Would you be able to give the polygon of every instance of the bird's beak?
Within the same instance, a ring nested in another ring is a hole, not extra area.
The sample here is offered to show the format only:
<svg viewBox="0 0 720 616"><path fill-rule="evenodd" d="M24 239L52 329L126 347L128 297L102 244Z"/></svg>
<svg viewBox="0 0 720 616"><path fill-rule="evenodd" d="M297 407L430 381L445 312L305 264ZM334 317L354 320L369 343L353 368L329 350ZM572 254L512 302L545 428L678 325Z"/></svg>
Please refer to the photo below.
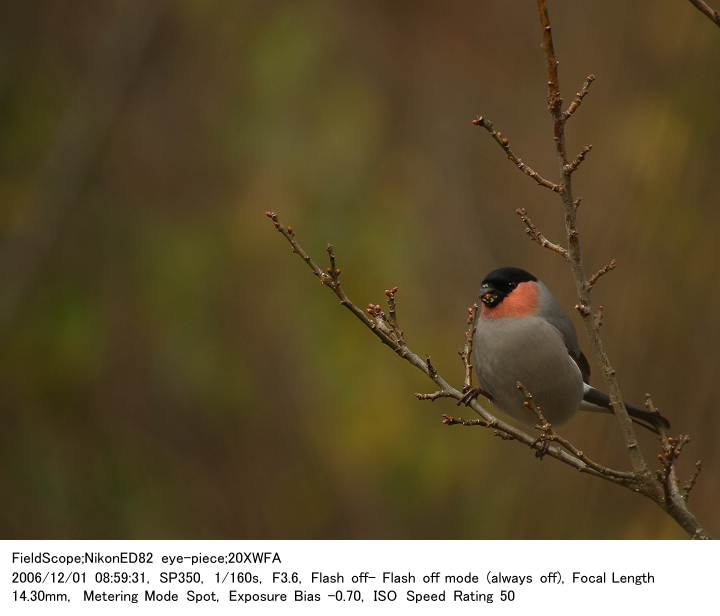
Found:
<svg viewBox="0 0 720 616"><path fill-rule="evenodd" d="M483 303L489 307L492 307L498 303L499 297L499 293L493 288L488 285L483 285L482 289L481 287L480 299Z"/></svg>

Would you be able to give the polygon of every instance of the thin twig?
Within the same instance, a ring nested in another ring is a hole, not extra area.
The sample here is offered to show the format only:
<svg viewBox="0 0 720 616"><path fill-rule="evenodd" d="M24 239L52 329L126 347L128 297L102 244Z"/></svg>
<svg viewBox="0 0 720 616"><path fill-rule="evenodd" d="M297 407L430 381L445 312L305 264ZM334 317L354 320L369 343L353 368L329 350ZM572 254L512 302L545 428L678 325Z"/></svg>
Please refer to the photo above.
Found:
<svg viewBox="0 0 720 616"><path fill-rule="evenodd" d="M705 2L702 0L689 0L696 8L712 21L720 28L720 13L711 7Z"/></svg>
<svg viewBox="0 0 720 616"><path fill-rule="evenodd" d="M677 437L664 437L663 442L663 446L657 457L661 464L661 468L656 471L658 478L664 485L668 483L675 464L685 446L691 441L689 435L680 435Z"/></svg>
<svg viewBox="0 0 720 616"><path fill-rule="evenodd" d="M530 238L541 246L554 252L566 259L568 258L568 252L564 247L549 240L540 232L529 217L525 208L518 208L515 211L525 225L525 232Z"/></svg>
<svg viewBox="0 0 720 616"><path fill-rule="evenodd" d="M590 290L597 282L601 277L608 273L616 268L617 264L616 259L612 258L606 265L601 268L587 280L587 289Z"/></svg>
<svg viewBox="0 0 720 616"><path fill-rule="evenodd" d="M472 388L472 373L473 371L471 359L473 338L474 336L479 307L476 303L467 308L467 328L465 331L463 349L458 352L464 367L464 378L463 391L468 393Z"/></svg>
<svg viewBox="0 0 720 616"><path fill-rule="evenodd" d="M450 426L451 425L476 426L482 427L486 427L489 425L485 420L477 418L471 419L464 419L460 417L454 417L447 415L443 415L441 419L443 424Z"/></svg>
<svg viewBox="0 0 720 616"><path fill-rule="evenodd" d="M481 116L472 121L473 125L484 127L505 152L509 160L521 171L536 181L539 185L549 189L554 192L559 192L562 190L561 186L546 179L525 163L514 154L510 148L508 139L501 133L495 130L491 122Z"/></svg>
<svg viewBox="0 0 720 616"><path fill-rule="evenodd" d="M662 414L655 404L650 393L645 393L644 406L647 411L655 415L659 418L662 418ZM660 432L661 440L665 438L664 432Z"/></svg>
<svg viewBox="0 0 720 616"><path fill-rule="evenodd" d="M446 391L442 390L438 390L432 393L415 393L416 399L423 401L434 401L440 398L453 398L452 394Z"/></svg>
<svg viewBox="0 0 720 616"><path fill-rule="evenodd" d="M533 412L538 419L538 423L537 427L541 434L541 440L548 442L555 442L559 444L571 453L571 454L585 462L590 467L604 475L614 475L618 472L595 461L588 456L581 450L567 439L558 434L554 429L543 413L540 405L538 405L531 393L518 381L517 387L523 393L524 399L524 406ZM626 474L621 472L617 477L624 478Z"/></svg>
<svg viewBox="0 0 720 616"><path fill-rule="evenodd" d="M543 459L548 447L554 433L552 426L545 416L540 405L535 400L532 394L526 389L522 383L518 381L516 385L518 390L520 390L524 397L523 406L532 412L536 417L538 422L535 426L539 433L537 440L539 447L536 453L536 457Z"/></svg>
<svg viewBox="0 0 720 616"><path fill-rule="evenodd" d="M535 400L531 392L528 391L522 383L518 381L516 385L523 395L524 399L523 406L528 409L537 417L538 424L537 428L542 431L552 431L552 426L543 413L540 405Z"/></svg>
<svg viewBox="0 0 720 616"><path fill-rule="evenodd" d="M293 253L298 255L323 285L332 290L342 305L348 309L380 339L382 343L388 346L403 357L404 345L393 339L386 329L377 325L383 321L377 318L371 319L368 315L350 301L339 282L338 277L334 278L320 268L297 242L293 228L289 226L285 227L280 223L277 214L273 212L266 212L266 216L271 220L276 230L283 235L290 244ZM331 261L334 261L334 249L329 245L328 252L331 256ZM426 364L421 360L424 372L428 370ZM333 268L339 271L337 267Z"/></svg>
<svg viewBox="0 0 720 616"><path fill-rule="evenodd" d="M692 491L702 470L702 462L700 460L696 461L695 466L693 473L687 482L683 485L683 499L687 502Z"/></svg>
<svg viewBox="0 0 720 616"><path fill-rule="evenodd" d="M657 457L661 464L661 468L656 471L656 476L662 488L663 495L659 504L683 526L693 539L706 539L710 537L700 525L693 514L687 508L688 499L701 470L701 465L698 460L694 473L681 489L678 482L675 464L683 449L690 441L688 434L675 437L668 436L660 425L658 428L661 439L662 447ZM650 393L645 394L645 407L649 412L660 415L660 411L654 403Z"/></svg>
<svg viewBox="0 0 720 616"><path fill-rule="evenodd" d="M337 268L336 261L336 256L334 246L329 243L326 248L327 253L329 258L330 266L326 268L325 273L329 275L335 284L336 285L340 285L339 278L341 274L341 270ZM293 233L292 227L288 227L290 233Z"/></svg>
<svg viewBox="0 0 720 616"><path fill-rule="evenodd" d="M390 289L386 289L384 293L387 299L388 307L388 321L398 341L404 344L404 335L398 324L396 295L399 289L397 286Z"/></svg>
<svg viewBox="0 0 720 616"><path fill-rule="evenodd" d="M570 104L563 114L563 120L567 120L575 113L587 94L591 85L595 79L595 75L591 74L586 77L581 90L576 93L576 97Z"/></svg>
<svg viewBox="0 0 720 616"><path fill-rule="evenodd" d="M574 173L582 163L587 155L592 149L592 145L590 144L583 147L580 153L569 163L565 167L565 171L568 175Z"/></svg>

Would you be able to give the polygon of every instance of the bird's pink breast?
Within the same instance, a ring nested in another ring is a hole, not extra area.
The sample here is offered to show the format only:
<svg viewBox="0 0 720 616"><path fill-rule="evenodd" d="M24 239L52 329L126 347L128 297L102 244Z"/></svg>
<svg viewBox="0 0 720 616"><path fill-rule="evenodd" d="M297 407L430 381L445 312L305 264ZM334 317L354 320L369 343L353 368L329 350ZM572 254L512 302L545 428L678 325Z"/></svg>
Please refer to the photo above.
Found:
<svg viewBox="0 0 720 616"><path fill-rule="evenodd" d="M535 282L530 281L521 283L495 307L491 308L485 305L482 306L481 314L483 318L491 319L508 318L516 318L535 315L537 310L539 299L539 288Z"/></svg>

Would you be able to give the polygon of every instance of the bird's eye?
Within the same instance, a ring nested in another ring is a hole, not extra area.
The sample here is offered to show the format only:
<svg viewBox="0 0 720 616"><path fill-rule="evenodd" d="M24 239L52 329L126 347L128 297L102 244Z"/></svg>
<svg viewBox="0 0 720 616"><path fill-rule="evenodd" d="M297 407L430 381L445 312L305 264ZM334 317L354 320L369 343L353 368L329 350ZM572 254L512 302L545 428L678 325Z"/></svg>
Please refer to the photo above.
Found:
<svg viewBox="0 0 720 616"><path fill-rule="evenodd" d="M514 282L508 282L507 284L508 288L512 289L516 287L516 283Z"/></svg>

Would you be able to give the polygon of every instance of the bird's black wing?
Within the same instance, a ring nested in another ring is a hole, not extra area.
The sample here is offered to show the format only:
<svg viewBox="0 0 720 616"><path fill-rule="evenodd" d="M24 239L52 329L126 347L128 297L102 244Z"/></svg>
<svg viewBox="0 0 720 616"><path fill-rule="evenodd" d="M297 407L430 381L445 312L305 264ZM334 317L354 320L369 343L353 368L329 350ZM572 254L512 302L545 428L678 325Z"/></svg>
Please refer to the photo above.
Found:
<svg viewBox="0 0 720 616"><path fill-rule="evenodd" d="M547 321L551 324L558 330L562 337L569 355L579 367L584 382L589 384L591 370L589 362L579 347L575 330L570 320L558 305L557 308L551 316L546 317Z"/></svg>
<svg viewBox="0 0 720 616"><path fill-rule="evenodd" d="M645 410L639 408L629 404L625 403L626 410L634 422L656 433L659 433L658 427L666 429L670 429L670 424L668 420L658 412ZM586 385L582 401L592 406L583 405L582 408L586 410L601 410L604 412L613 413L609 397L602 392L588 385Z"/></svg>
<svg viewBox="0 0 720 616"><path fill-rule="evenodd" d="M579 350L577 356L573 355L572 351L568 347L568 350L580 369L582 376L584 382L589 384L590 374L591 376L591 370L590 365L587 359L583 353Z"/></svg>

